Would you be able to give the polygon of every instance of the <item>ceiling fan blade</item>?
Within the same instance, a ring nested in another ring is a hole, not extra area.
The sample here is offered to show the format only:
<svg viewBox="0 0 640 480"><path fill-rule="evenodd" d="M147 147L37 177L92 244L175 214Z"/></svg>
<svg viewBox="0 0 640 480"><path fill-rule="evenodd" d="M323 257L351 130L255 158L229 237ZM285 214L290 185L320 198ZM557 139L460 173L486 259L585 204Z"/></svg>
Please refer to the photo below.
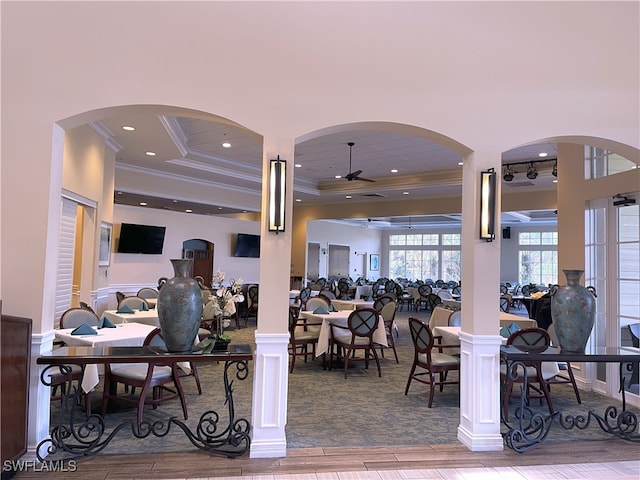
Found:
<svg viewBox="0 0 640 480"><path fill-rule="evenodd" d="M359 177L355 177L352 179L357 180L369 182L375 182L375 180L368 179L366 178Z"/></svg>

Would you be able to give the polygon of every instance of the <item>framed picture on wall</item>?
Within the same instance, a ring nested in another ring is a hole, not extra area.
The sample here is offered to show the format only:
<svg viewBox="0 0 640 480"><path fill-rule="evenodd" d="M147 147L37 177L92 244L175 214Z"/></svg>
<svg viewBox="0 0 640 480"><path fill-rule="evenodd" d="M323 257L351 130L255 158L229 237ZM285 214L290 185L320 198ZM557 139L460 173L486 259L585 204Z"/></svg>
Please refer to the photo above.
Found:
<svg viewBox="0 0 640 480"><path fill-rule="evenodd" d="M99 266L109 266L110 264L111 243L112 239L112 224L104 222L102 222L100 229L99 256Z"/></svg>
<svg viewBox="0 0 640 480"><path fill-rule="evenodd" d="M379 254L371 254L370 257L370 270L373 271L378 271L379 269Z"/></svg>

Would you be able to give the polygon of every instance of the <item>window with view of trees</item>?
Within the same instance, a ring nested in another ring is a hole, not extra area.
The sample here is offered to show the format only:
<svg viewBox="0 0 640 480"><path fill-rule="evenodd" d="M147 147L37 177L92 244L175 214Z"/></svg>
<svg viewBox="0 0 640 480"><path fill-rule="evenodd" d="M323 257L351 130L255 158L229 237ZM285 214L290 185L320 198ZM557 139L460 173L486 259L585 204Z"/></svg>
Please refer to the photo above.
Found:
<svg viewBox="0 0 640 480"><path fill-rule="evenodd" d="M457 233L446 233L438 234L431 233L427 234L401 234L389 236L389 272L390 278L406 278L414 280L437 279L460 281L461 263L461 235Z"/></svg>
<svg viewBox="0 0 640 480"><path fill-rule="evenodd" d="M520 232L518 237L519 241L519 281L522 285L531 283L545 285L557 283L558 279L557 264L557 232Z"/></svg>

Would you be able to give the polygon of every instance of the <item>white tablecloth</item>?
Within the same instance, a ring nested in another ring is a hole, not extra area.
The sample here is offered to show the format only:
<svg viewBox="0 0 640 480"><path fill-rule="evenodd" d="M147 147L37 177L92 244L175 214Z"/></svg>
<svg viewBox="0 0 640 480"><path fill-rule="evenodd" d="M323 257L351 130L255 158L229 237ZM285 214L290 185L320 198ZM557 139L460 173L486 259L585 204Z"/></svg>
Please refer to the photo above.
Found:
<svg viewBox="0 0 640 480"><path fill-rule="evenodd" d="M137 323L126 323L113 328L104 328L97 330L98 335L70 335L74 328L66 329L60 329L55 331L56 340L63 341L66 345L73 346L103 347L106 346L141 346L148 334L156 328L155 326ZM88 393L94 389L99 383L99 373L97 364L86 365L82 383L83 390Z"/></svg>
<svg viewBox="0 0 640 480"><path fill-rule="evenodd" d="M367 298L372 295L372 286L370 285L360 285L362 286L357 286L355 290L355 299L361 299L363 296Z"/></svg>
<svg viewBox="0 0 640 480"><path fill-rule="evenodd" d="M330 303L340 310L354 310L357 308L373 308L374 301L360 300L358 296L358 298L351 300L346 300L334 299Z"/></svg>
<svg viewBox="0 0 640 480"><path fill-rule="evenodd" d="M136 323L149 325L159 327L158 313L157 309L151 309L147 311L141 311L135 310L133 314L121 314L117 313L117 310L108 310L104 311L102 316L108 318L112 323L117 324Z"/></svg>
<svg viewBox="0 0 640 480"><path fill-rule="evenodd" d="M319 337L316 348L316 356L320 356L321 354L328 353L331 330L330 325L333 324L340 326L346 327L348 318L352 311L346 310L342 310L337 312L332 312L328 314L315 314L311 311L301 311L299 316L307 319L313 323L321 323ZM374 342L388 347L386 332L384 327L384 323L381 316L377 328L375 331L373 337Z"/></svg>

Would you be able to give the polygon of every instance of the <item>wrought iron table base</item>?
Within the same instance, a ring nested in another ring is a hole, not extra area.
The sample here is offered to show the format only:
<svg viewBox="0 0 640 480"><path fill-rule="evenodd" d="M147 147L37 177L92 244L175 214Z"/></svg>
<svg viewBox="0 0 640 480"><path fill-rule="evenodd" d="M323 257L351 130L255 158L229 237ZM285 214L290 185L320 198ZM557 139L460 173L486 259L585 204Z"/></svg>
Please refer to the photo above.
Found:
<svg viewBox="0 0 640 480"><path fill-rule="evenodd" d="M210 410L202 414L194 432L186 423L173 417L166 420L157 420L153 422L143 421L139 428L135 419L122 422L107 433L104 418L97 414L86 416L73 407L78 404L81 396L81 385L73 385L70 368L63 365L49 365L43 371L40 378L44 385L48 385L49 370L54 368L69 376L66 382L66 395L63 399L58 423L52 429L49 437L38 444L36 451L37 459L41 462L61 453L65 460L90 456L102 452L119 432L130 427L134 437L141 439L151 436L163 437L170 433L172 425L182 430L192 444L199 449L231 458L243 455L250 448L250 421L235 417L233 397L233 381L229 379L229 369L236 367L235 377L239 380L244 380L248 375L248 360L230 360L225 362L224 373L225 404L228 410L228 424L221 424L221 417L216 411Z"/></svg>
<svg viewBox="0 0 640 480"><path fill-rule="evenodd" d="M507 426L508 430L504 435L504 439L507 446L517 452L521 453L529 450L544 441L547 437L553 424L558 423L562 428L569 430L573 429L584 430L590 427L592 423L597 423L604 432L631 442L640 442L640 436L638 418L636 414L626 410L624 387L626 378L625 371L629 371L628 363L620 362L620 381L622 396L622 409L619 413L615 406L608 406L603 415L593 411L588 411L586 415L571 415L556 411L547 415L536 413L528 407L526 395L528 384L525 365L522 361L515 361L507 364L507 370L512 376L514 381L518 376L518 371L524 372L523 381L521 388L520 404L515 411L517 425L513 426L508 423L507 412L502 411L502 422ZM503 381L503 390L506 383Z"/></svg>

